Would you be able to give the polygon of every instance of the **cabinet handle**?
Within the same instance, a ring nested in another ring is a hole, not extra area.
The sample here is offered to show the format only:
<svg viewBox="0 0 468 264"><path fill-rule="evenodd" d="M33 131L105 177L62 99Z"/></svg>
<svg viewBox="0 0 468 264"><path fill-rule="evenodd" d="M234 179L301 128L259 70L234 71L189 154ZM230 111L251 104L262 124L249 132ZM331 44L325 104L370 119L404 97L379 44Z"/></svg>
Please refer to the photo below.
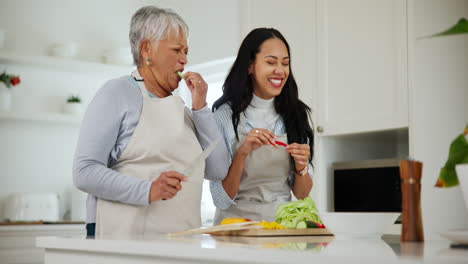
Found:
<svg viewBox="0 0 468 264"><path fill-rule="evenodd" d="M317 126L317 132L319 133L323 133L324 131L323 127L321 126Z"/></svg>

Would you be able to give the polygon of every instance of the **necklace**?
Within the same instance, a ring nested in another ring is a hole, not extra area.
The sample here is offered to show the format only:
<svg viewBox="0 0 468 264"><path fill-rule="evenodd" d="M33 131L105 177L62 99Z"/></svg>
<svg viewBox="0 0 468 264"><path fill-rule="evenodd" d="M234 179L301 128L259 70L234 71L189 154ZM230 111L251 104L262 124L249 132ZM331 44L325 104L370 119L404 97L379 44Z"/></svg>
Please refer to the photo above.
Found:
<svg viewBox="0 0 468 264"><path fill-rule="evenodd" d="M151 89L149 91L155 95L160 98L164 98L173 94L168 92L165 89L161 88L163 91L167 93L167 95L162 95L156 88L149 80L150 79L144 78L144 82L149 84L151 87ZM149 68L150 71L152 75L154 80L159 84L152 70Z"/></svg>

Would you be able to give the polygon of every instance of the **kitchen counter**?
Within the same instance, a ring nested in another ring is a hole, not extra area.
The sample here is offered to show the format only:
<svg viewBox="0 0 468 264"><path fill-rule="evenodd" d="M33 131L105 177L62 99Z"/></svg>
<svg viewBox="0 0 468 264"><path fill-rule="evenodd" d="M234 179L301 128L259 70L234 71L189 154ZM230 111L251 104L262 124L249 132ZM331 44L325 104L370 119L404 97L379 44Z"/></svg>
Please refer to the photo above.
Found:
<svg viewBox="0 0 468 264"><path fill-rule="evenodd" d="M87 239L83 237L37 237L37 246L45 249L45 264L62 263L196 263L292 263L296 262L321 263L437 263L468 263L468 249L450 249L450 242L446 240L428 241L424 243L399 243L399 236L385 236L381 239L369 240L364 239L348 240L342 240L336 239L332 236L262 237L235 237L200 235L177 237L172 237L162 234L145 237L92 239Z"/></svg>

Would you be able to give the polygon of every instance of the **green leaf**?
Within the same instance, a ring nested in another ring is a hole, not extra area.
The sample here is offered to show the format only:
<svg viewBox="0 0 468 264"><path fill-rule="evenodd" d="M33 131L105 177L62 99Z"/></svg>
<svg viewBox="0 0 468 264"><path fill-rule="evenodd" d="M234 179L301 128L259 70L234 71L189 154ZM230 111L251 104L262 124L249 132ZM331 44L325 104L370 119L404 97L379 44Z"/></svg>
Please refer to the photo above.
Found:
<svg viewBox="0 0 468 264"><path fill-rule="evenodd" d="M423 37L421 38L428 38L444 36L456 35L463 34L468 34L468 20L464 18L461 18L455 25L444 31L431 35Z"/></svg>
<svg viewBox="0 0 468 264"><path fill-rule="evenodd" d="M450 146L448 158L443 168L440 170L439 179L443 185L438 187L450 187L457 186L459 183L456 173L455 169L455 165L468 163L468 142L466 139L464 134L462 133L453 140ZM468 124L465 129L466 131L468 128Z"/></svg>

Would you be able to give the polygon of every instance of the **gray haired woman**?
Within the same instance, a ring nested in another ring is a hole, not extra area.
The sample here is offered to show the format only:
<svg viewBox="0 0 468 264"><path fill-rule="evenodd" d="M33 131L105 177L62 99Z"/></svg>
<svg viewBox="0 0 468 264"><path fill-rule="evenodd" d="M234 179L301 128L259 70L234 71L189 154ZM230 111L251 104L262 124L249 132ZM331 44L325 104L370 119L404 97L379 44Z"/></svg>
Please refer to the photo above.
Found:
<svg viewBox="0 0 468 264"><path fill-rule="evenodd" d="M130 76L125 76L108 81L96 94L89 106L83 120L74 159L73 178L76 187L89 194L87 202L87 230L89 236L126 235L143 235L156 232L175 232L201 226L200 207L203 178L210 179L223 178L226 173L227 164L223 164L228 154L225 144L219 144L207 160L206 164L201 164L189 178L180 173L198 156L207 145L221 137L211 112L206 104L207 84L199 73L189 72L179 76L177 72L183 72L187 61L188 46L187 41L188 27L181 17L171 10L150 6L139 8L132 18L129 34L134 63L137 67ZM178 87L182 76L192 94L192 111L186 107L180 97L171 95Z"/></svg>

